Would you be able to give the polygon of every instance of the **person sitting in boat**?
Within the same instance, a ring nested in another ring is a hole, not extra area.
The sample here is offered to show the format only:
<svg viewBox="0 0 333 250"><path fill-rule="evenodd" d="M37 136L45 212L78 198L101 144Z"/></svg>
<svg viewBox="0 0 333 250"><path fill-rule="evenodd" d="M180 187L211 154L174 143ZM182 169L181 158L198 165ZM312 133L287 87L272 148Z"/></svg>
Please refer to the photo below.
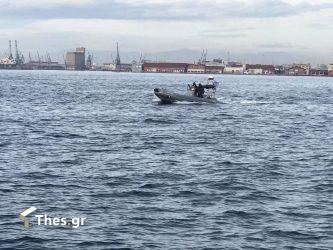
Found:
<svg viewBox="0 0 333 250"><path fill-rule="evenodd" d="M198 87L196 83L197 82L193 82L191 86L189 83L188 88L191 92L192 92L194 96L197 96L197 91Z"/></svg>
<svg viewBox="0 0 333 250"><path fill-rule="evenodd" d="M204 92L205 94L204 86L200 83L197 89L197 96L201 98L203 98Z"/></svg>

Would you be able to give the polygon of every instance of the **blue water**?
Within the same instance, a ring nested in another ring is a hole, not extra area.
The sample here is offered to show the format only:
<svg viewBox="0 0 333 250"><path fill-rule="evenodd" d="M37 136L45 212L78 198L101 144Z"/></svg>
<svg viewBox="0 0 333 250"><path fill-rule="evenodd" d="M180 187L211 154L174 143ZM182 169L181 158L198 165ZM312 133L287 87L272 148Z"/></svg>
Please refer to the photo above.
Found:
<svg viewBox="0 0 333 250"><path fill-rule="evenodd" d="M159 105L153 94L154 87L164 87L181 93L192 80L203 80L206 76L196 75L111 73L107 72L0 71L0 249L113 249L117 248L156 249L333 249L333 78L257 76L215 76L222 83L218 92L220 104L191 104ZM87 224L76 229L66 226L38 226L32 217L32 227L27 230L19 219L19 213L32 206L38 207L36 213L57 217L87 217Z"/></svg>

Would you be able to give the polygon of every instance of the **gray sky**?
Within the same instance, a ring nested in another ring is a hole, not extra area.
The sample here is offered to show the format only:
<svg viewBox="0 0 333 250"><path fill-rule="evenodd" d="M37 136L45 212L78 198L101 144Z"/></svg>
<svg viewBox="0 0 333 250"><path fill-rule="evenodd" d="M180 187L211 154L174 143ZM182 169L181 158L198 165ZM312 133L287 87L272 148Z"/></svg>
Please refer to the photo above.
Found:
<svg viewBox="0 0 333 250"><path fill-rule="evenodd" d="M271 52L296 53L307 55L315 60L333 61L333 0L180 0L0 0L0 54L6 51L9 39L19 40L21 49L34 51L38 50L59 51L79 46L83 46L95 50L113 50L115 41L120 41L122 51L132 51L153 52L175 50L185 48L196 50L207 48L213 51L230 51L237 54Z"/></svg>

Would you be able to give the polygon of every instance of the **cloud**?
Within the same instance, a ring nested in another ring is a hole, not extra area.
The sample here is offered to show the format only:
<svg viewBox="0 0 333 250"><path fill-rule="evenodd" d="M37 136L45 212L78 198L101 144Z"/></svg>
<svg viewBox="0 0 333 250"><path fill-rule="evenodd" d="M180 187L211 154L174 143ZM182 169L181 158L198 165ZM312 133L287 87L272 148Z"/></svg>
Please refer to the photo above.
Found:
<svg viewBox="0 0 333 250"><path fill-rule="evenodd" d="M214 49L221 49L227 51L300 51L308 54L309 49L323 55L332 55L332 42L333 32L331 28L333 0L190 0L19 0L0 0L0 52L7 50L8 39L17 39L23 50L64 50L81 45L91 49L106 49L113 48L117 40L121 45L123 50L156 51L186 48L201 50L203 48Z"/></svg>
<svg viewBox="0 0 333 250"><path fill-rule="evenodd" d="M274 43L260 43L256 45L258 47L264 49L290 49L294 47L289 43L280 43L276 42Z"/></svg>
<svg viewBox="0 0 333 250"><path fill-rule="evenodd" d="M46 0L48 1L42 0L1 0L0 4L0 8L4 10L25 9L49 9L60 6L64 7L69 6L75 7L82 6L91 5L96 3L95 0Z"/></svg>
<svg viewBox="0 0 333 250"><path fill-rule="evenodd" d="M220 38L227 39L242 38L247 37L247 34L245 33L224 33L226 34L222 33L217 33L215 34L211 34L207 35L208 37L213 38L222 39Z"/></svg>
<svg viewBox="0 0 333 250"><path fill-rule="evenodd" d="M46 1L38 0L2 0L0 4L0 11L1 19L42 19L89 18L135 20L201 20L231 18L268 18L292 16L308 12L313 12L333 8L333 3L325 1L317 1L313 3L307 1L277 0L236 0L234 1L220 0L209 1L205 0L115 0L50 0Z"/></svg>

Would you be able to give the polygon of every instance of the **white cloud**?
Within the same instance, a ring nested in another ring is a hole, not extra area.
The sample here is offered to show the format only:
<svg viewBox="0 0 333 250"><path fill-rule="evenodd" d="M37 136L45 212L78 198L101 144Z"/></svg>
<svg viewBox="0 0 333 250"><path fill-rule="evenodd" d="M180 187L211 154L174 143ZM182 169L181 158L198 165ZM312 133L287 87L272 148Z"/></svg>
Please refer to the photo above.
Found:
<svg viewBox="0 0 333 250"><path fill-rule="evenodd" d="M118 39L123 46L123 50L153 51L183 48L190 48L195 49L206 48L235 51L269 50L300 51L306 53L310 49L320 54L333 53L331 46L333 37L333 31L330 27L332 19L332 0L234 0L95 0L0 0L0 44L6 49L8 39L18 39L28 47L46 47L50 44L56 48L72 48L77 43L93 49L107 49Z"/></svg>
<svg viewBox="0 0 333 250"><path fill-rule="evenodd" d="M3 9L25 9L40 8L49 9L54 7L63 6L74 6L74 7L90 5L96 3L96 1L94 0L1 0L0 4L0 8Z"/></svg>
<svg viewBox="0 0 333 250"><path fill-rule="evenodd" d="M195 18L217 18L225 17L230 18L251 17L251 18L288 16L306 12L316 11L327 8L333 8L333 1L323 0L312 1L308 0L206 0L110 0L19 0L2 0L0 3L0 13L2 17L8 17L11 13L8 11L17 11L12 14L19 18L41 18L46 19L47 15L38 10L48 10L57 9L53 12L49 13L50 18L62 18L67 15L76 18L134 19L152 19ZM23 9L24 13L16 12ZM28 14L30 9L31 15ZM75 10L79 7L79 11Z"/></svg>

